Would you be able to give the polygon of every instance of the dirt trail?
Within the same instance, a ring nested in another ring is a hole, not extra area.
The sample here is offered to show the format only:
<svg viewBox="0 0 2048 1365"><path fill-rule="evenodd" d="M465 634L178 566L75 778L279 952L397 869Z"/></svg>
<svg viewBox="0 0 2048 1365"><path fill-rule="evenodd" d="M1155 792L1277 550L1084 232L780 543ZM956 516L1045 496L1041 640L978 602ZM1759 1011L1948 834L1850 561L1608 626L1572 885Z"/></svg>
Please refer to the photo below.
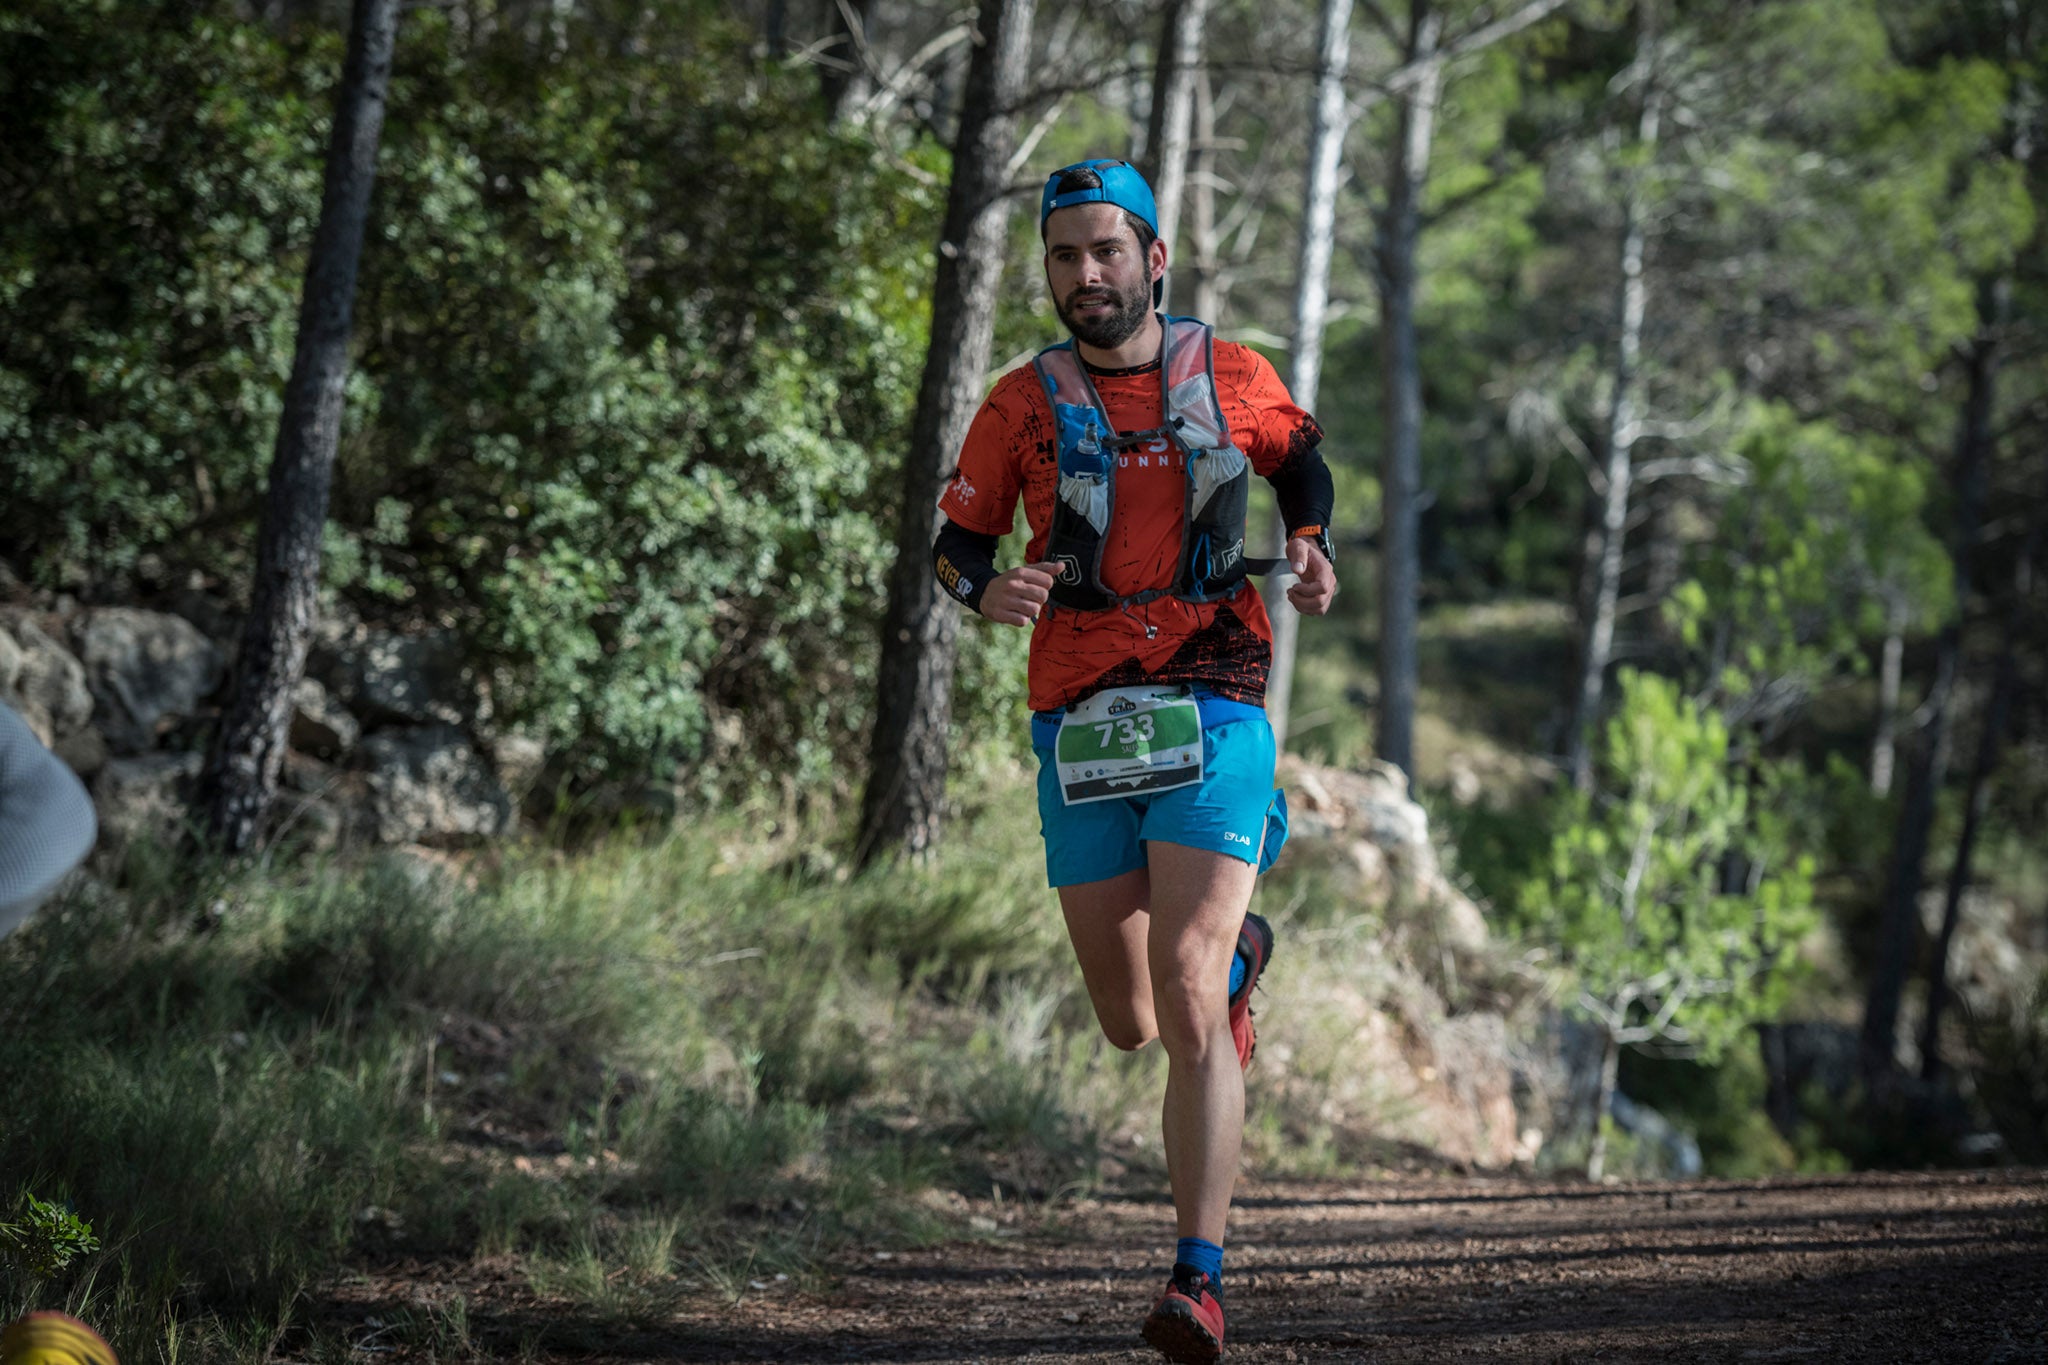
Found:
<svg viewBox="0 0 2048 1365"><path fill-rule="evenodd" d="M1226 1284L1234 1365L1321 1361L1442 1362L1917 1361L2048 1362L2048 1172L2000 1171L1602 1187L1495 1180L1415 1179L1357 1184L1247 1183L1234 1216ZM596 1333L555 1358L612 1361L1142 1362L1155 1360L1135 1331L1163 1273L1157 1256L1171 1216L1163 1202L1091 1200L1024 1236L869 1257L845 1268L835 1290L822 1296L774 1287L628 1337ZM487 1295L470 1309L481 1338L509 1341L548 1321L544 1304L489 1304ZM559 1344L574 1325L556 1319L543 1338Z"/></svg>

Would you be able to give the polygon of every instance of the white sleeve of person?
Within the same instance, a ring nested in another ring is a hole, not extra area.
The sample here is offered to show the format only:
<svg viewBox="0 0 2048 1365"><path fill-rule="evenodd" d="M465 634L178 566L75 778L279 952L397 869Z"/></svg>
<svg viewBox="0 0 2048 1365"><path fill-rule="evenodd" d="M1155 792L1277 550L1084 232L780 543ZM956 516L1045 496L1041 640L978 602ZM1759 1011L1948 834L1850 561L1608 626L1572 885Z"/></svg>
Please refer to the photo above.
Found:
<svg viewBox="0 0 2048 1365"><path fill-rule="evenodd" d="M5 937L54 891L61 879L84 858L96 838L97 824L93 806L82 785L68 767L41 745L24 721L4 704L0 704L0 937Z"/></svg>

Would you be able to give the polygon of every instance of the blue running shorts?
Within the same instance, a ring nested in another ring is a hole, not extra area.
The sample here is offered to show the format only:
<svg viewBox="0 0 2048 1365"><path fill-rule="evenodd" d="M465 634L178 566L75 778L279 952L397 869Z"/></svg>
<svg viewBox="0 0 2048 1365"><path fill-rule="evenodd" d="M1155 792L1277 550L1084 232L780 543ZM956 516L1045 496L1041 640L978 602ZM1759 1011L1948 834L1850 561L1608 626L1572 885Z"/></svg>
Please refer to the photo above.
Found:
<svg viewBox="0 0 2048 1365"><path fill-rule="evenodd" d="M1144 842L1158 840L1225 854L1264 870L1277 855L1288 829L1284 796L1273 784L1277 746L1263 708L1196 692L1203 723L1203 782L1165 792L1066 806L1060 794L1052 751L1063 712L1034 713L1031 743L1040 763L1037 792L1049 884L1056 888L1109 879L1148 865Z"/></svg>

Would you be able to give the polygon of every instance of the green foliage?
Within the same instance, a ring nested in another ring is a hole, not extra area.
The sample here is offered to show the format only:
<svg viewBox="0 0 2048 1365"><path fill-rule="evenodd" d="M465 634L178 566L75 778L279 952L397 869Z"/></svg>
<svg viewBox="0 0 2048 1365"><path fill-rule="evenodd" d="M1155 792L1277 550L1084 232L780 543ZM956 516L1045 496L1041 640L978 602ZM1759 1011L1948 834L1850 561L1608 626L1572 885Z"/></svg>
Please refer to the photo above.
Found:
<svg viewBox="0 0 2048 1365"><path fill-rule="evenodd" d="M341 56L333 40L290 50L218 7L25 0L0 21L0 122L9 128L8 173L0 176L0 355L0 537L18 545L35 577L69 586L106 575L127 576L169 558L206 571L239 567L237 531L259 489L289 368L303 250L320 197L320 115Z"/></svg>
<svg viewBox="0 0 2048 1365"><path fill-rule="evenodd" d="M19 1213L14 1221L0 1220L0 1254L15 1271L39 1278L53 1276L77 1257L98 1251L100 1244L90 1225L71 1210L41 1199L24 1189L19 1202Z"/></svg>
<svg viewBox="0 0 2048 1365"><path fill-rule="evenodd" d="M1802 421L1783 405L1763 405L1751 411L1735 450L1744 477L1722 510L1719 534L1701 558L1697 577L1678 586L1666 610L1683 643L1698 653L1726 714L1735 723L1774 723L1842 668L1861 664L1861 642L1897 630L1924 630L1946 613L1953 594L1948 552L1926 527L1928 469L1892 441L1852 435L1828 423Z"/></svg>
<svg viewBox="0 0 2048 1365"><path fill-rule="evenodd" d="M1607 730L1601 793L1574 801L1554 834L1547 871L1524 888L1519 902L1529 930L1554 949L1576 988L1575 1007L1620 1044L1676 1050L1714 1061L1751 1021L1769 1016L1784 992L1789 953L1812 922L1811 860L1778 845L1751 812L1749 793L1729 768L1727 726L1661 678L1625 670L1621 676L1621 704ZM1747 859L1749 884L1740 894L1722 891L1723 862L1732 853Z"/></svg>
<svg viewBox="0 0 2048 1365"><path fill-rule="evenodd" d="M1687 1127L1697 1140L1706 1175L1735 1180L1760 1179L1802 1168L1801 1154L1776 1129L1765 1109L1767 1079L1759 1048L1747 1043L1729 1048L1714 1065L1680 1061L1652 1061L1628 1054L1621 1059L1621 1087L1628 1095Z"/></svg>
<svg viewBox="0 0 2048 1365"><path fill-rule="evenodd" d="M896 502L892 489L923 356L936 196L869 145L821 126L808 72L762 72L726 21L688 0L664 0L628 48L580 10L558 52L536 53L516 31L472 40L429 7L403 25L355 313L357 347L328 540L328 585L384 622L452 627L492 686L499 716L543 733L581 775L665 776L688 764L703 788L785 778L842 788L871 674ZM0 290L11 323L0 343L0 466L11 471L0 526L33 579L112 592L202 572L244 582L319 190L326 115L340 50L332 37L279 39L222 3L170 8L118 1L103 15L34 2L0 34L12 82L1 114L34 178L0 178Z"/></svg>

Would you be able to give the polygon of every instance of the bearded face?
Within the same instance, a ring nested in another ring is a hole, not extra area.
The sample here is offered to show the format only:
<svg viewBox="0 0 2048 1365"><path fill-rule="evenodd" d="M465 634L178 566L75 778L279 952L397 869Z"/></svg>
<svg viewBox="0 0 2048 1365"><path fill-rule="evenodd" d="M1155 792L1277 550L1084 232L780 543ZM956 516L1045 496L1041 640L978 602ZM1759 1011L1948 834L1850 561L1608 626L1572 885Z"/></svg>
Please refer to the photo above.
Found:
<svg viewBox="0 0 2048 1365"><path fill-rule="evenodd" d="M1160 242L1143 243L1127 212L1112 204L1093 202L1056 210L1044 224L1046 280L1061 324L1084 346L1112 352L1141 335L1152 312L1154 266L1163 267L1165 251Z"/></svg>
<svg viewBox="0 0 2048 1365"><path fill-rule="evenodd" d="M1150 311L1152 288L1149 278L1125 285L1103 282L1078 287L1054 304L1060 321L1075 338L1087 345L1106 350L1121 346L1138 332Z"/></svg>

